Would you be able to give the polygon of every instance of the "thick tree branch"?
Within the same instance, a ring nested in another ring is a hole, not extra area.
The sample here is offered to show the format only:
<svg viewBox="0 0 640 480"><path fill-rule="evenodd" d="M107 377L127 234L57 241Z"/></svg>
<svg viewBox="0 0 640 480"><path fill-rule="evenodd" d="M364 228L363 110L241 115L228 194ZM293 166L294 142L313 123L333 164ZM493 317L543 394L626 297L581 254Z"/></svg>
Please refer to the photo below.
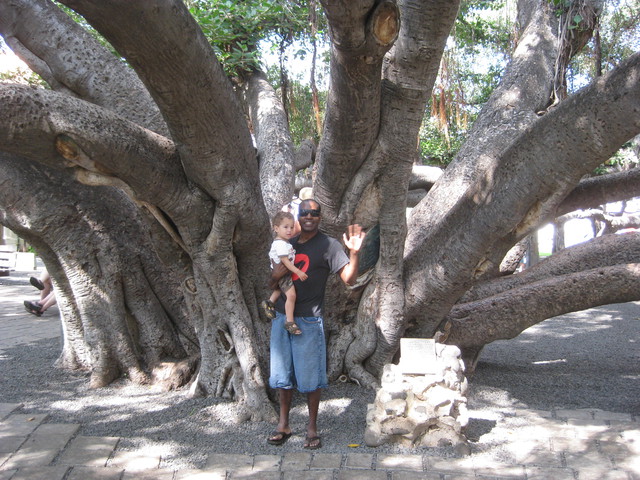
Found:
<svg viewBox="0 0 640 480"><path fill-rule="evenodd" d="M443 170L441 168L437 167L422 165L413 165L409 188L410 190L415 189L422 189L429 190L443 174Z"/></svg>
<svg viewBox="0 0 640 480"><path fill-rule="evenodd" d="M535 112L548 105L554 76L554 65L558 44L555 34L557 21L545 0L518 3L529 7L521 23L523 31L500 85L496 88L473 126L468 139L454 161L449 165L440 179L413 211L409 223L405 254L405 283L407 295L408 319L417 316L424 322L420 335L429 336L445 314L469 286L480 258L489 251L488 245L474 246L467 244L473 238L485 238L484 232L491 229L485 224L492 219L483 220L482 234L474 232L469 223L472 218L479 219L473 211L472 205L484 202L496 184L492 181L495 169L505 144L512 141L537 119Z"/></svg>
<svg viewBox="0 0 640 480"><path fill-rule="evenodd" d="M289 127L285 111L273 88L268 82L264 73L255 71L247 79L243 90L256 144L260 171L260 183L264 202L270 218L286 204L290 202L294 191L295 165L295 155L293 143L289 131Z"/></svg>
<svg viewBox="0 0 640 480"><path fill-rule="evenodd" d="M346 222L342 203L344 194L351 179L366 159L375 141L379 129L381 84L380 70L384 54L388 51L400 28L399 13L394 2L361 1L348 3L323 1L323 5L330 27L332 39L331 56L331 75L323 135L318 149L314 187L315 195L324 206L323 215L328 222L334 224ZM386 42L380 43L374 26L382 18L385 25L396 32L387 31L384 35ZM371 182L358 182L362 187Z"/></svg>
<svg viewBox="0 0 640 480"><path fill-rule="evenodd" d="M424 296L419 290L424 289L439 307L430 314L441 315L451 307L441 297L455 292L459 295L468 287L476 269L476 276L484 271L483 261L474 266L479 254L491 258L490 262L500 261L511 246L554 214L557 206L583 175L607 159L624 143L640 131L640 117L636 114L640 109L640 54L636 54L606 76L586 87L540 119L496 159L497 164L470 190L464 190L463 200L457 206L457 227L447 230L447 237L455 240L439 250L435 258L430 255L429 264L439 263L441 268L428 268L425 276L419 253L431 245L431 240L408 249L406 258L410 265L421 265L420 272L413 268L405 279L418 297ZM412 296L410 313L424 317L424 303ZM447 266L452 260L442 260L453 251L458 252L452 271ZM549 142L558 147L553 150L548 149ZM474 235L480 231L492 233L481 235ZM452 211L445 209L448 215L452 215ZM510 188L499 187L508 184Z"/></svg>
<svg viewBox="0 0 640 480"><path fill-rule="evenodd" d="M550 278L475 302L456 306L446 318L450 330L446 343L458 345L463 348L481 346L496 340L513 338L529 327L554 316L607 304L640 300L640 264L634 263L593 269Z"/></svg>
<svg viewBox="0 0 640 480"><path fill-rule="evenodd" d="M640 234L632 233L623 235L606 235L562 250L520 273L497 278L476 285L461 298L460 303L469 303L479 301L495 295L559 276L571 274L586 270L593 269L621 264L640 263Z"/></svg>
<svg viewBox="0 0 640 480"><path fill-rule="evenodd" d="M634 168L629 170L595 177L591 177L581 181L578 185L559 205L555 215L559 216L580 209L597 207L612 202L629 199L636 196L640 196L640 168Z"/></svg>
<svg viewBox="0 0 640 480"><path fill-rule="evenodd" d="M62 94L23 86L7 85L0 88L0 145L3 151L20 154L33 160L56 168L69 167L85 170L102 176L107 183L118 186L113 177L126 184L135 194L135 200L158 206L172 218L177 225L182 225L183 233L188 231L187 225L208 212L212 215L211 203L197 190L191 187L180 169L176 151L171 141L131 123L104 109Z"/></svg>
<svg viewBox="0 0 640 480"><path fill-rule="evenodd" d="M172 137L178 146L181 161L189 179L205 190L217 201L231 205L245 202L249 199L259 200L258 178L254 151L247 125L231 85L207 40L184 4L178 0L158 0L139 2L120 0L105 2L101 0L64 0L64 4L79 12L127 59L144 83L159 107L169 127Z"/></svg>
<svg viewBox="0 0 640 480"><path fill-rule="evenodd" d="M611 215L600 209L591 209L572 212L556 219L556 224L563 225L570 220L579 219L589 219L593 222L597 220L601 225L597 234L600 235L607 235L615 233L621 230L632 228L638 228L640 225L640 216L633 214Z"/></svg>
<svg viewBox="0 0 640 480"><path fill-rule="evenodd" d="M370 175L367 196L352 182L342 207L346 218L351 204L363 206L373 198L378 199L373 203L377 210L369 213L369 218L377 218L380 228L380 254L375 277L377 298L375 316L378 329L376 347L366 362L367 370L375 375L380 373L384 364L390 362L404 332L404 321L403 248L406 235L405 213L407 202L407 189L416 157L418 132L423 119L424 110L437 75L443 49L458 10L458 1L420 1L409 0L398 2L402 15L401 29L397 41L385 57L383 75L380 126L377 139L363 169L368 175L357 174L356 179L362 183ZM364 217L362 210L356 210L356 221L361 222ZM362 320L367 322L371 312L367 312Z"/></svg>
<svg viewBox="0 0 640 480"><path fill-rule="evenodd" d="M0 33L15 52L56 91L69 94L113 111L124 118L167 137L168 131L157 107L140 81L132 70L97 41L94 37L48 0L15 0L10 2L0 2ZM47 35L33 35L34 31L46 31Z"/></svg>
<svg viewBox="0 0 640 480"><path fill-rule="evenodd" d="M34 245L42 255L56 283L56 294L66 329L64 361L73 363L76 367L92 368L92 386L103 386L118 376L120 371L128 372L134 381L146 381L143 363L150 367L164 355L179 359L186 354L175 330L193 334L184 306L176 299L176 289L188 271L185 259L167 237L155 234L154 248L139 249L136 241L152 234L139 210L116 189L86 187L70 179L64 172L41 166L36 170L27 159L0 154L0 170L4 185L0 189L1 221ZM172 253L160 261L156 252L164 248ZM155 283L155 292L148 282ZM127 352L119 356L116 350Z"/></svg>

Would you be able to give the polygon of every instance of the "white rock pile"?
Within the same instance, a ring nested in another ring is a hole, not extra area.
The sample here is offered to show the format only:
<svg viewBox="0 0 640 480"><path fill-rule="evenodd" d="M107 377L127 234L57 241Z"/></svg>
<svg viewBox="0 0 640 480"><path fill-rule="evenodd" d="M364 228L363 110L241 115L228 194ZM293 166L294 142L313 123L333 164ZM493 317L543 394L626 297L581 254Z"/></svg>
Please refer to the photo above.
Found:
<svg viewBox="0 0 640 480"><path fill-rule="evenodd" d="M368 405L367 420L367 427L365 431L365 442L367 446L376 447L386 443L396 443L407 446L438 447L452 445L464 452L468 441L462 431L468 422L467 401L466 395L468 383L464 373L464 365L460 357L460 350L455 346L435 343L435 360L428 370L433 373L416 375L403 373L402 358L399 365L389 364L385 365L381 381L381 386L376 395L374 403Z"/></svg>

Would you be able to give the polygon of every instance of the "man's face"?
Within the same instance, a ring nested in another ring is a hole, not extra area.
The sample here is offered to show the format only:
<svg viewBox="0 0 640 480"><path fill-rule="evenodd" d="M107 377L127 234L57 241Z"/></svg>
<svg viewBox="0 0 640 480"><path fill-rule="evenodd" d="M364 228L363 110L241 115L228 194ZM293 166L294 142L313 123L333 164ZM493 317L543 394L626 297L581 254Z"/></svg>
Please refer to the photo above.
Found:
<svg viewBox="0 0 640 480"><path fill-rule="evenodd" d="M302 232L312 233L318 230L321 218L320 211L320 206L315 201L305 200L300 205L298 218Z"/></svg>

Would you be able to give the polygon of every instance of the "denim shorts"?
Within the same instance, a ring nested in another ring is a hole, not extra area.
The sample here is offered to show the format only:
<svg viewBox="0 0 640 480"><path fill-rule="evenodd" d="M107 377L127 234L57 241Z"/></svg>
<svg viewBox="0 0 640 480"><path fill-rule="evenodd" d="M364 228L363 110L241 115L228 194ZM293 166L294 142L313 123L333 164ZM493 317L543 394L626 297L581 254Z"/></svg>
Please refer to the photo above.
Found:
<svg viewBox="0 0 640 480"><path fill-rule="evenodd" d="M309 393L328 386L328 381L326 371L326 347L322 317L294 317L295 322L302 331L300 335L289 334L284 328L286 316L278 311L276 316L272 321L270 348L270 373L269 384L271 388L286 389L296 388L300 393Z"/></svg>

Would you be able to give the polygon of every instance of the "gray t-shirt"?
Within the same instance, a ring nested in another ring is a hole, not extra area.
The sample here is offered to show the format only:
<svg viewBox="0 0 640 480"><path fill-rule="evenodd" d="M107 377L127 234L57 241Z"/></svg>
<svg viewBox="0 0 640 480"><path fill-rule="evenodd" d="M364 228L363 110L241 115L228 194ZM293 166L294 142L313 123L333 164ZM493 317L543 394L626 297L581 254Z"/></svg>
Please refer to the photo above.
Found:
<svg viewBox="0 0 640 480"><path fill-rule="evenodd" d="M322 233L318 232L314 237L304 243L298 243L299 236L291 239L291 243L296 252L294 265L308 275L307 281L301 281L294 273L292 277L297 296L294 316L317 317L322 315L322 311L327 280L330 274L338 273L341 268L349 263L349 258L346 254L343 247L337 240ZM276 308L279 312L284 313L284 294L282 294L276 304Z"/></svg>

